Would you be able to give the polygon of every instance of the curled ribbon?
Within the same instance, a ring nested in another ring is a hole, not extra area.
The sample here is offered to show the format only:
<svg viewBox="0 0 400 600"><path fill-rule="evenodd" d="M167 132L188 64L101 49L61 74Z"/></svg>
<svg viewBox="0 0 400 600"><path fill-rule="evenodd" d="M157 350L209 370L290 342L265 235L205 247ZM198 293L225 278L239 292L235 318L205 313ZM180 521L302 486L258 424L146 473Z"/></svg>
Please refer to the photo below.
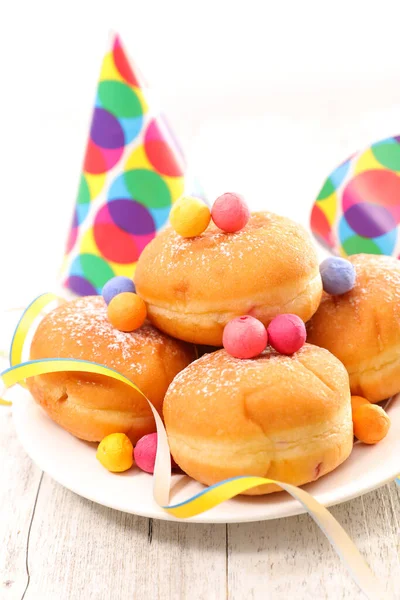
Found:
<svg viewBox="0 0 400 600"><path fill-rule="evenodd" d="M178 504L169 504L171 481L171 462L167 434L160 416L155 408L139 388L129 379L117 371L100 364L83 360L57 358L37 360L20 363L27 334L32 323L37 318L44 307L55 300L55 296L46 294L38 298L30 305L21 318L13 337L10 354L11 367L0 374L5 390L29 378L50 373L70 371L84 373L94 373L112 378L133 388L147 400L154 416L157 430L158 441L154 477L153 495L156 502L169 514L177 518L186 519L205 512L247 490L260 485L273 483L285 490L303 506L325 534L350 572L351 576L368 598L376 600L386 598L372 572L347 534L327 509L304 490L293 485L263 477L247 476L237 477L223 481L209 487L192 497Z"/></svg>

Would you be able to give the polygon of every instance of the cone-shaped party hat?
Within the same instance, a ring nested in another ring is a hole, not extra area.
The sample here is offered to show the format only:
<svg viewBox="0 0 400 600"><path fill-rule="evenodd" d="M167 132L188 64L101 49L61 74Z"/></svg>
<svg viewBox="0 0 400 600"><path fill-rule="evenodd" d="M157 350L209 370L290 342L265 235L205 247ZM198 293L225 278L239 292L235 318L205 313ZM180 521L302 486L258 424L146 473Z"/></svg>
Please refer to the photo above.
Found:
<svg viewBox="0 0 400 600"><path fill-rule="evenodd" d="M311 216L311 229L318 240L335 253L344 256L361 253L390 255L400 258L400 136L394 136L374 143L367 148L353 155L337 167L325 181L314 205Z"/></svg>
<svg viewBox="0 0 400 600"><path fill-rule="evenodd" d="M63 270L62 282L69 290L79 295L100 293L105 282L115 275L133 276L140 253L166 223L172 203L183 193L184 187L185 162L181 151L165 121L152 104L147 87L137 69L129 61L117 35L111 40L111 47L104 58L98 84L95 104L71 230L69 236Z"/></svg>

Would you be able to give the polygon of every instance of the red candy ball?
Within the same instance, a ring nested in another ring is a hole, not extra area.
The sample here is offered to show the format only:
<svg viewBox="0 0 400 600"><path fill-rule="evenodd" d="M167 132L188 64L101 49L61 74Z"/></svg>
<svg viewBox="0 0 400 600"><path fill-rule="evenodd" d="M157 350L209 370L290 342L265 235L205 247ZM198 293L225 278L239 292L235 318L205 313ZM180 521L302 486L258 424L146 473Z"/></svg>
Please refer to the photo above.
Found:
<svg viewBox="0 0 400 600"><path fill-rule="evenodd" d="M277 351L282 354L290 355L299 350L304 344L306 340L306 329L303 321L297 315L291 314L282 314L274 318L269 325L267 331L270 345Z"/></svg>
<svg viewBox="0 0 400 600"><path fill-rule="evenodd" d="M222 230L229 233L236 232L242 229L247 223L250 217L250 211L245 201L241 195L233 193L225 193L217 198L212 208L211 215L213 222Z"/></svg>
<svg viewBox="0 0 400 600"><path fill-rule="evenodd" d="M237 358L246 359L252 358L260 354L266 348L268 341L268 334L262 322L251 316L242 316L231 320L224 328L223 337L223 345L226 351L231 355Z"/></svg>

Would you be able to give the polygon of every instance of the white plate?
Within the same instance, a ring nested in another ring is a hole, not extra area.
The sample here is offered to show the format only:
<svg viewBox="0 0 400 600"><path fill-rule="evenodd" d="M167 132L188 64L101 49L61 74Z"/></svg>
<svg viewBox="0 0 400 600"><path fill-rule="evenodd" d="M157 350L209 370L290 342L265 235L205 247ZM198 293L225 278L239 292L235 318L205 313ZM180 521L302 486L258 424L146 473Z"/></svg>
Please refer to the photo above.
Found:
<svg viewBox="0 0 400 600"><path fill-rule="evenodd" d="M152 476L135 468L123 474L111 474L99 464L95 457L96 445L83 442L73 437L51 421L25 390L16 387L10 396L13 401L13 415L18 437L26 452L38 466L60 484L81 496L108 507L143 516L169 520L176 520L163 511L152 499ZM356 443L349 459L332 473L305 487L323 505L329 506L357 497L394 479L399 472L400 438L400 395L393 400L388 409L392 423L388 436L374 447ZM239 497L224 503L206 513L190 519L195 522L212 523L245 522L279 518L303 513L304 509L286 493L282 492L262 497ZM175 504L204 489L202 485L183 475L174 475L171 499Z"/></svg>

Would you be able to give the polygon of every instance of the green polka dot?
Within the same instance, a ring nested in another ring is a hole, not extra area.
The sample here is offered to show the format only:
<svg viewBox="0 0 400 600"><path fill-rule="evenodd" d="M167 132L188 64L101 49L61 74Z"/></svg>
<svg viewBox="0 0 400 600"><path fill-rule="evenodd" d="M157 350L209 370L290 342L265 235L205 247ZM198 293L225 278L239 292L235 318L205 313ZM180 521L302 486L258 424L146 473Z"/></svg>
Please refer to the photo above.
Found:
<svg viewBox="0 0 400 600"><path fill-rule="evenodd" d="M371 147L372 152L375 158L385 167L392 170L396 171L400 171L400 144L396 143L382 143Z"/></svg>
<svg viewBox="0 0 400 600"><path fill-rule="evenodd" d="M83 174L81 177L78 193L77 203L80 204L86 204L90 203L91 198L90 197L90 192L89 187L85 178Z"/></svg>
<svg viewBox="0 0 400 600"><path fill-rule="evenodd" d="M356 235L352 236L342 243L343 248L347 255L351 255L360 253L373 254L382 254L381 249L370 239L366 238Z"/></svg>
<svg viewBox="0 0 400 600"><path fill-rule="evenodd" d="M326 198L332 194L335 190L335 188L333 184L330 179L329 177L325 182L323 186L318 195L317 200L322 200Z"/></svg>
<svg viewBox="0 0 400 600"><path fill-rule="evenodd" d="M124 179L127 187L133 199L149 208L162 208L172 204L171 195L168 187L164 180L155 172L145 169L136 169L124 172Z"/></svg>
<svg viewBox="0 0 400 600"><path fill-rule="evenodd" d="M115 275L113 270L105 260L93 254L81 254L79 258L81 267L83 274L95 288L101 289L106 282Z"/></svg>
<svg viewBox="0 0 400 600"><path fill-rule="evenodd" d="M102 107L118 118L129 118L141 116L143 112L141 104L135 92L130 87L123 83L114 81L104 81L99 84L98 91L99 99Z"/></svg>

